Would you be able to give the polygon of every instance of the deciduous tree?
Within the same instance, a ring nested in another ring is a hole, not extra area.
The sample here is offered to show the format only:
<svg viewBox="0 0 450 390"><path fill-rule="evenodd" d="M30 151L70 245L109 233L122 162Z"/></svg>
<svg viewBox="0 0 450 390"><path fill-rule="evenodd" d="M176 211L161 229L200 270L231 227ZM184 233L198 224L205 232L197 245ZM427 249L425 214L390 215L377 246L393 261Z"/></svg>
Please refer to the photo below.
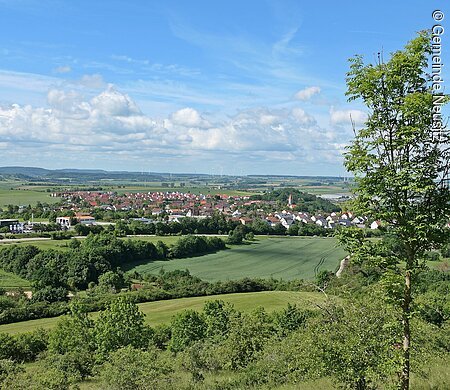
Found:
<svg viewBox="0 0 450 390"><path fill-rule="evenodd" d="M376 261L387 276L388 292L397 303L401 313L403 333L403 359L400 377L400 388L409 389L411 338L411 306L413 301L412 286L415 277L423 268L425 251L438 248L449 238L449 231L445 227L450 215L450 192L446 181L450 167L449 131L433 128L433 96L431 92L430 77L427 73L428 60L431 53L431 40L428 33L422 32L402 50L394 53L386 63L381 55L375 64L365 65L361 56L352 57L347 80L349 101L361 99L370 112L363 129L355 130L355 137L345 155L345 167L354 174L356 180L354 210L358 215L366 215L372 220L381 220L390 234L395 237L402 250L386 255L377 255L377 246L364 239L361 235L350 237L343 232L341 240L353 254L353 261Z"/></svg>

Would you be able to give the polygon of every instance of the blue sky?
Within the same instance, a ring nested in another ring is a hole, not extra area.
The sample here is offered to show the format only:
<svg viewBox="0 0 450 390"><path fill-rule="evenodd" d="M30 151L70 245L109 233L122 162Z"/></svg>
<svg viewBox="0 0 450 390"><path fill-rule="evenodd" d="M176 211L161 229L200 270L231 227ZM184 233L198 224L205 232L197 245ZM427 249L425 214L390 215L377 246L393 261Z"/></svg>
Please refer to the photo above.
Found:
<svg viewBox="0 0 450 390"><path fill-rule="evenodd" d="M419 31L433 26L432 11L437 8L448 14L441 24L446 27L450 12L443 1L305 1L264 0L228 1L116 1L0 0L0 150L3 156L2 165L30 165L51 168L96 168L119 170L240 174L344 175L341 152L351 138L350 113L356 124L362 124L367 112L358 102L347 103L345 96L345 74L348 69L347 59L356 54L363 54L367 61L373 61L379 50L387 54L400 48ZM450 41L444 34L443 62L447 63Z"/></svg>

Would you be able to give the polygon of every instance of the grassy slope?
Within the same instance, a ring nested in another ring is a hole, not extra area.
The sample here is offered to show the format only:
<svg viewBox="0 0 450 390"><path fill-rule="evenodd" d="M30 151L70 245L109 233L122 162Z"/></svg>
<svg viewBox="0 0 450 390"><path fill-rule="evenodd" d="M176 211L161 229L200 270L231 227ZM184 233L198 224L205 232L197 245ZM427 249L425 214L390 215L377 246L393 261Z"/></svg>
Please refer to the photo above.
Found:
<svg viewBox="0 0 450 390"><path fill-rule="evenodd" d="M0 269L0 288L6 289L23 288L29 288L30 284L27 280L23 279L16 275L12 273L7 272Z"/></svg>
<svg viewBox="0 0 450 390"><path fill-rule="evenodd" d="M153 326L163 323L168 323L174 314L186 309L190 309L201 310L205 301L219 299L233 304L236 309L243 311L250 311L258 306L262 306L268 311L279 309L287 305L287 303L296 304L300 306L310 306L315 302L325 299L320 293L297 292L281 291L273 291L271 292L241 293L216 295L215 296L184 298L170 300L150 302L139 304L140 310L146 314L146 322ZM19 333L30 331L40 328L49 329L54 327L57 322L59 317L20 322L11 324L0 325L0 332ZM94 318L98 316L98 313L93 313Z"/></svg>
<svg viewBox="0 0 450 390"><path fill-rule="evenodd" d="M46 240L36 240L14 241L10 241L4 240L0 241L0 248L12 245L19 245L21 246L32 245L44 250L50 249L67 250L68 248L67 246L68 240L53 240L50 239Z"/></svg>
<svg viewBox="0 0 450 390"><path fill-rule="evenodd" d="M193 258L179 259L168 261L155 261L142 264L130 264L127 268L143 273L158 273L161 268L167 271L178 269L189 269L191 273L205 280L211 281L224 280L231 280L246 277L282 278L287 280L297 278L310 279L315 277L314 269L324 257L325 259L319 269L334 271L338 266L340 261L346 255L343 249L335 247L336 242L334 238L302 237L264 237L249 245L236 246L228 250Z"/></svg>
<svg viewBox="0 0 450 390"><path fill-rule="evenodd" d="M41 249L51 249L66 250L69 248L67 246L70 240L58 240L44 239L46 240L38 239L34 240L30 239L32 240L16 241L0 240L0 247L8 245L33 245ZM175 243L181 236L138 236L134 237L129 237L134 240L136 239L155 243L158 241L162 241L168 245Z"/></svg>

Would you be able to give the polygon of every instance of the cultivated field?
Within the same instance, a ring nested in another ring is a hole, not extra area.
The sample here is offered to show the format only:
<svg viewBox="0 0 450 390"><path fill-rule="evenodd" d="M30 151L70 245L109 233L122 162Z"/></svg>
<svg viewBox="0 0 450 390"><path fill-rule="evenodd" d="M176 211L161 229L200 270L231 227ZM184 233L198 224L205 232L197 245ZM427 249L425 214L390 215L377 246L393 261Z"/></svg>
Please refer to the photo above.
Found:
<svg viewBox="0 0 450 390"><path fill-rule="evenodd" d="M258 237L254 242L248 245L235 246L230 249L202 256L184 259L178 259L167 261L155 261L144 263L127 265L126 269L143 273L152 273L156 274L162 269L168 271L178 269L188 269L192 274L209 281L240 279L244 277L258 277L267 278L271 277L288 280L299 278L306 279L312 279L319 270L335 271L346 254L344 250L336 247L336 240L332 238L308 237Z"/></svg>
<svg viewBox="0 0 450 390"><path fill-rule="evenodd" d="M56 203L60 198L51 197L49 193L45 192L38 191L32 190L28 190L10 189L0 188L0 206L3 206L11 204L14 205L35 205L38 201L44 203Z"/></svg>
<svg viewBox="0 0 450 390"><path fill-rule="evenodd" d="M274 278L287 280L296 279L313 279L317 273L323 270L335 271L346 254L342 248L337 247L335 238L309 237L274 237L258 236L253 243L236 246L214 253L190 258L161 261L130 263L123 266L125 271L136 271L143 274L150 273L157 274L162 269L169 271L179 269L187 269L193 274L207 281L232 280L248 277ZM16 242L0 241L0 249L8 245L34 245L42 249L50 249L67 250L68 241L54 240L27 240ZM169 245L174 244L181 236L138 236L130 238L152 242L162 241Z"/></svg>
<svg viewBox="0 0 450 390"><path fill-rule="evenodd" d="M233 304L236 309L243 311L250 311L260 306L264 307L268 312L284 307L289 303L304 307L309 307L315 302L322 301L325 297L319 293L302 292L280 291L271 291L269 292L241 293L176 299L143 303L138 305L141 311L146 314L146 322L153 326L156 325L170 322L172 316L181 311L187 309L201 310L206 301L211 300L219 299ZM19 333L30 331L40 328L49 329L55 326L59 317L57 317L19 322L10 324L0 325L0 332ZM99 313L92 313L93 318L97 317Z"/></svg>

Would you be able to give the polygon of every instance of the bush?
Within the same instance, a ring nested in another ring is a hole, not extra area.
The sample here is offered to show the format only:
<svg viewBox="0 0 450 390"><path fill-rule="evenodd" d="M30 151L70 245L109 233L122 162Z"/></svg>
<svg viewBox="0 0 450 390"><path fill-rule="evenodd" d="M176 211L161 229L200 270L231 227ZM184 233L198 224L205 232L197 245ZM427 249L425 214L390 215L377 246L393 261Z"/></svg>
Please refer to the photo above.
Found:
<svg viewBox="0 0 450 390"><path fill-rule="evenodd" d="M441 257L439 252L433 251L429 251L431 252L427 252L425 255L426 260L431 261L439 261Z"/></svg>
<svg viewBox="0 0 450 390"><path fill-rule="evenodd" d="M236 314L235 310L231 305L220 300L214 300L205 302L203 312L203 317L206 324L206 336L209 337L222 338L227 336L229 329L230 325L231 317Z"/></svg>
<svg viewBox="0 0 450 390"><path fill-rule="evenodd" d="M233 317L228 337L223 344L222 352L226 367L236 370L245 367L256 358L256 356L264 347L273 332L273 330L270 319L262 308L260 308L250 314L243 314Z"/></svg>
<svg viewBox="0 0 450 390"><path fill-rule="evenodd" d="M100 372L101 381L104 387L110 390L146 390L174 388L173 384L173 380L171 375L174 371L167 359L162 359L154 348L147 351L136 349L131 346L127 346L112 353L108 361L103 366Z"/></svg>
<svg viewBox="0 0 450 390"><path fill-rule="evenodd" d="M16 336L16 341L17 351L16 360L23 362L30 362L36 360L39 354L45 351L48 347L49 333L43 329L38 329L35 331L26 333L22 333Z"/></svg>
<svg viewBox="0 0 450 390"><path fill-rule="evenodd" d="M154 328L154 333L152 339L150 339L150 345L152 345L158 348L163 350L167 349L169 343L172 335L172 330L170 326L171 325L161 324Z"/></svg>
<svg viewBox="0 0 450 390"><path fill-rule="evenodd" d="M201 314L193 310L185 310L175 316L171 323L171 328L172 332L171 339L168 346L171 351L176 352L182 351L198 340L204 339L206 335L206 324Z"/></svg>
<svg viewBox="0 0 450 390"><path fill-rule="evenodd" d="M93 374L95 359L95 355L86 349L78 348L62 355L60 354L49 354L46 358L44 362L46 365L55 370L64 374L68 383L76 383L86 379Z"/></svg>
<svg viewBox="0 0 450 390"><path fill-rule="evenodd" d="M46 350L48 343L48 333L41 329L39 329L33 332L25 333L15 336L5 333L0 333L0 359L10 359L19 362L29 362L35 360L38 354Z"/></svg>
<svg viewBox="0 0 450 390"><path fill-rule="evenodd" d="M241 228L238 226L230 233L227 239L227 243L231 244L232 245L237 245L242 244L244 238L244 234Z"/></svg>
<svg viewBox="0 0 450 390"><path fill-rule="evenodd" d="M152 329L144 324L144 314L140 312L137 306L128 299L124 297L120 297L112 302L100 315L96 321L94 327L94 336L99 353L104 357L110 352L125 346L130 345L136 348L141 348L146 347L149 343L149 339L153 333Z"/></svg>
<svg viewBox="0 0 450 390"><path fill-rule="evenodd" d="M289 303L286 308L278 312L274 312L274 325L278 334L284 337L301 327L305 326L307 320L315 314L311 310L301 309L296 306Z"/></svg>
<svg viewBox="0 0 450 390"><path fill-rule="evenodd" d="M66 288L60 287L55 287L47 286L38 290L33 293L32 302L44 302L51 303L56 302L67 301L68 299L67 297L68 291Z"/></svg>
<svg viewBox="0 0 450 390"><path fill-rule="evenodd" d="M15 338L11 335L7 333L0 333L0 359L10 359L15 360L17 355L17 344Z"/></svg>

